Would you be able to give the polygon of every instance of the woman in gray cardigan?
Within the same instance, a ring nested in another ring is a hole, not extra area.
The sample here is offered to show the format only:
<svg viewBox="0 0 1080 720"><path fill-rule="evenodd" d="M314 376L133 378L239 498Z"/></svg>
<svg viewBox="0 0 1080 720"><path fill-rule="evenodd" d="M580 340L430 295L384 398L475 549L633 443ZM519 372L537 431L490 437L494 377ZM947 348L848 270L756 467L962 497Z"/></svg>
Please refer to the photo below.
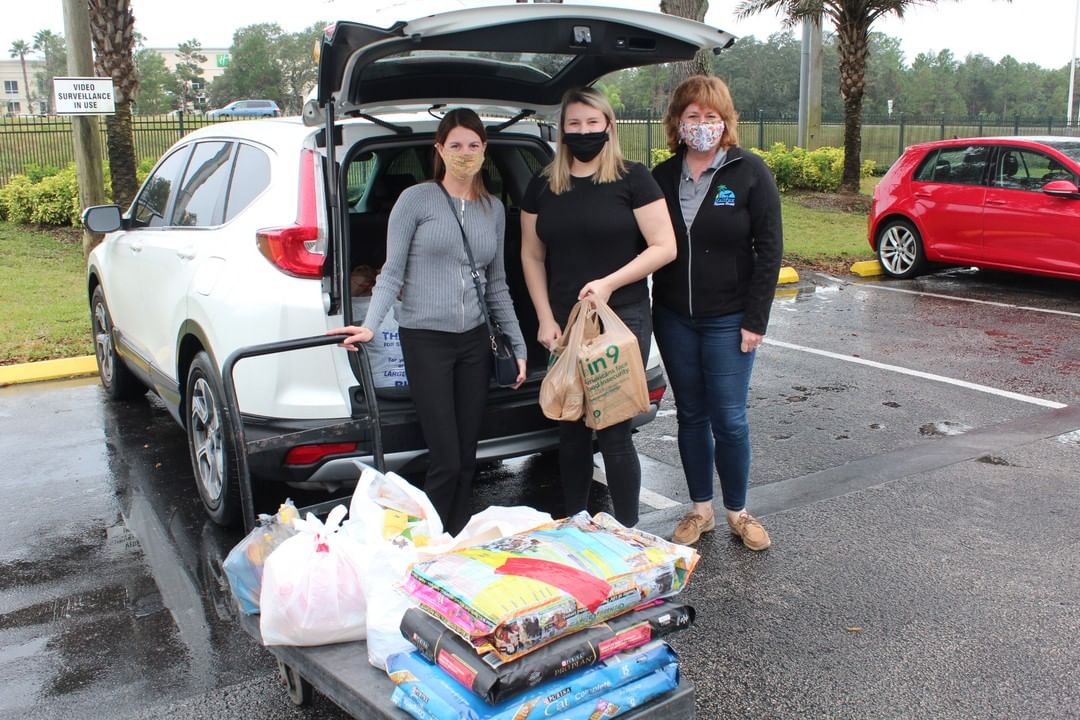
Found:
<svg viewBox="0 0 1080 720"><path fill-rule="evenodd" d="M515 389L525 380L527 351L505 279L504 254L505 209L501 201L486 192L479 172L483 165L487 139L481 119L471 109L457 108L446 114L435 131L434 181L413 186L403 192L393 208L389 220L386 261L378 277L363 325L332 329L329 334L350 334L345 346L369 341L400 293L400 340L411 394L429 451L429 463L424 488L449 533L457 534L471 517L471 494L479 436L492 371L490 343L480 304L486 300L493 318L510 335L519 370ZM462 237L462 228L468 239L485 297L477 295Z"/></svg>

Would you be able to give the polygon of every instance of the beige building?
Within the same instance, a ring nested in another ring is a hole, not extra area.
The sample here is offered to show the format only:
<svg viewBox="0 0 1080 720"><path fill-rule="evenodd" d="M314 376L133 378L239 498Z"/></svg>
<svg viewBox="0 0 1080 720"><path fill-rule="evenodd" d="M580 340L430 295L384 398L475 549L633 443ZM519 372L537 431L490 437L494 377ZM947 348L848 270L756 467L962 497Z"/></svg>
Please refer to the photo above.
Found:
<svg viewBox="0 0 1080 720"><path fill-rule="evenodd" d="M36 75L44 66L44 60L27 57L26 61L31 93L28 95L23 76L21 64L18 59L0 59L0 115L7 116L37 114L44 113L47 107L45 98L37 96ZM204 72L199 87L193 87L190 97L200 101L205 99L209 84L223 73L228 66L230 59L230 51L226 48L203 48L200 52L208 58L201 66ZM174 71L179 59L177 48L150 48L163 56L165 62L170 71ZM33 107L30 101L33 95Z"/></svg>
<svg viewBox="0 0 1080 720"><path fill-rule="evenodd" d="M44 66L44 62L27 57L26 62L27 74L31 85L29 94L22 70L22 66L18 58L0 60L0 115L23 115L44 112L45 99L38 97L36 85L36 74ZM31 101L31 95L34 100L32 108Z"/></svg>

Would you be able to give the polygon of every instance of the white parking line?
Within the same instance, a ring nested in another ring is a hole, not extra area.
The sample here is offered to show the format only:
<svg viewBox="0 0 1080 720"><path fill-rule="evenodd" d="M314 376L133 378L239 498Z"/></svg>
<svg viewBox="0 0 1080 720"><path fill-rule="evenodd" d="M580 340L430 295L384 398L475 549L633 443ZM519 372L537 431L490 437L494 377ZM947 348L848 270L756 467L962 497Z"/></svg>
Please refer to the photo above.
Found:
<svg viewBox="0 0 1080 720"><path fill-rule="evenodd" d="M942 299L1000 307L1080 318L1080 313L1012 304L993 301L982 300L929 292L918 291L870 283L853 283L856 287L930 297Z"/></svg>
<svg viewBox="0 0 1080 720"><path fill-rule="evenodd" d="M864 359L864 358L841 354L766 338L764 342L769 345L808 353L920 378L948 384L1053 409L1065 408L1066 404L1004 390L948 377Z"/></svg>
<svg viewBox="0 0 1080 720"><path fill-rule="evenodd" d="M681 503L646 488L642 487L639 494L639 501L655 509L665 509L679 506ZM599 467L594 467L593 480L604 485L608 485L605 473L603 469Z"/></svg>

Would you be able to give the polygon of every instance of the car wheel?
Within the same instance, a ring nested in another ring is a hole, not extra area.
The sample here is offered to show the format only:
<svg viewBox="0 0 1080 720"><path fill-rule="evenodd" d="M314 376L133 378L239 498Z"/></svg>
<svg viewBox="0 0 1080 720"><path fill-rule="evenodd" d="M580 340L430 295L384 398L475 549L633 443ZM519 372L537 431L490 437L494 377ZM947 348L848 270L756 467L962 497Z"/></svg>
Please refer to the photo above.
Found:
<svg viewBox="0 0 1080 720"><path fill-rule="evenodd" d="M880 263L887 274L892 277L904 279L913 277L921 273L925 265L925 253L921 237L917 229L909 221L896 219L885 223L879 231L877 241L877 252Z"/></svg>
<svg viewBox="0 0 1080 720"><path fill-rule="evenodd" d="M91 295L91 317L96 359L101 383L107 395L114 400L132 399L145 394L146 388L123 362L116 352L114 341L112 321L106 303L103 288L99 284Z"/></svg>
<svg viewBox="0 0 1080 720"><path fill-rule="evenodd" d="M234 447L231 420L225 408L224 397L217 371L207 353L201 352L195 356L188 373L185 396L186 417L185 422L191 460L199 495L208 514L214 522L224 526L236 526L240 518L239 471Z"/></svg>

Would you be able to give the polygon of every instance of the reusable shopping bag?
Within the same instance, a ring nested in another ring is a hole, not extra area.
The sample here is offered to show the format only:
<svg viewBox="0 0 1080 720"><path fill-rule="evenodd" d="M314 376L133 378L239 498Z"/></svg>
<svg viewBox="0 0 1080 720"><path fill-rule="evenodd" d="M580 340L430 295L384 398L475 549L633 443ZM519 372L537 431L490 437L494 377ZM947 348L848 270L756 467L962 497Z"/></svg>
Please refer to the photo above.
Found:
<svg viewBox="0 0 1080 720"><path fill-rule="evenodd" d="M299 516L292 500L286 500L275 515L260 514L258 518L258 525L231 550L223 563L223 567L240 610L246 614L258 614L261 589L265 562L271 552L286 540L296 534L292 521Z"/></svg>
<svg viewBox="0 0 1080 720"><path fill-rule="evenodd" d="M647 383L638 340L636 336L607 304L594 299L583 311L587 320L594 318L599 320L602 330L595 337L585 337L577 354L577 359L584 391L584 416L586 425L595 429L602 429L634 417L649 408Z"/></svg>
<svg viewBox="0 0 1080 720"><path fill-rule="evenodd" d="M540 388L539 401L542 411L547 418L560 421L576 421L582 417L584 400L582 383L577 361L586 328L586 319L581 310L585 301L580 301L573 307L559 342L552 351L549 360L549 368Z"/></svg>
<svg viewBox="0 0 1080 720"><path fill-rule="evenodd" d="M305 520L293 520L298 533L284 542L268 557L265 565L260 602L261 608L260 627L264 645L287 645L310 646L364 639L366 632L366 604L361 585L363 550L357 543L339 530L340 523L347 511L342 504L330 511L325 525L309 512Z"/></svg>

